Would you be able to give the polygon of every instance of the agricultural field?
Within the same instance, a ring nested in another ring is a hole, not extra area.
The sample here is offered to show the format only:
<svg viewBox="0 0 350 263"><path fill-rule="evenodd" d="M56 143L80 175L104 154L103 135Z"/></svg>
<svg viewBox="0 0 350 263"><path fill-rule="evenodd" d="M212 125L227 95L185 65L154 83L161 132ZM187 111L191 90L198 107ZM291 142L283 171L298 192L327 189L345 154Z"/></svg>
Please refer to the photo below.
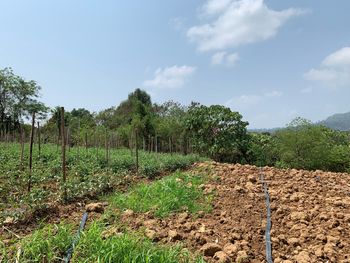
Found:
<svg viewBox="0 0 350 263"><path fill-rule="evenodd" d="M29 145L25 145L23 163L21 163L21 148L19 144L0 143L0 150L0 216L1 222L9 222L13 224L28 221L32 222L36 217L40 219L57 208L57 204L62 203L62 193L64 188L67 193L66 203L77 203L96 198L119 188L127 187L134 180L147 180L181 169L185 169L195 162L201 160L197 155L162 154L139 151L139 169L136 173L134 153L128 149L109 150L107 161L105 151L97 148L73 148L67 151L66 165L67 169L67 183L62 183L62 167L60 149L55 145L46 144L41 146L40 156L37 146L33 150L33 168L30 176L28 166L28 151ZM28 181L30 177L31 188L28 193Z"/></svg>
<svg viewBox="0 0 350 263"><path fill-rule="evenodd" d="M104 196L86 207L90 212L86 227L74 249L71 262L254 262L266 262L265 239L266 215L265 199L260 178L262 172L268 184L271 201L272 226L271 235L274 262L295 263L322 262L349 262L350 258L349 242L350 220L350 186L348 182L349 174L274 168L265 167L261 170L256 166L235 164L224 164L213 162L197 163L185 172L178 171L151 181L138 181L123 191L117 191ZM84 208L75 211L65 218L49 223L42 224L25 235L16 237L15 233L3 232L2 250L4 262L49 262L61 262L74 240Z"/></svg>

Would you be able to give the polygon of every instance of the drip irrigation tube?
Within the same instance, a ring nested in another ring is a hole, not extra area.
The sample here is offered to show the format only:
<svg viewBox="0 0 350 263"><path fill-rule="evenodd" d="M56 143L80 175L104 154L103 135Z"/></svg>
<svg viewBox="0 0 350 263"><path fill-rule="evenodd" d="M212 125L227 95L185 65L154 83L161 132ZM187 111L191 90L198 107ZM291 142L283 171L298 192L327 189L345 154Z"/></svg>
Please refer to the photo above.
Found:
<svg viewBox="0 0 350 263"><path fill-rule="evenodd" d="M265 235L266 251L266 259L268 263L273 263L272 252L271 238L271 234L270 233L272 224L271 221L271 215L270 202L270 198L266 181L264 180L263 171L261 167L260 170L260 179L263 185L265 196L266 205L267 213L267 219Z"/></svg>
<svg viewBox="0 0 350 263"><path fill-rule="evenodd" d="M75 238L74 239L71 246L67 251L67 255L64 260L64 263L69 263L73 254L74 249L78 241L79 241L80 235L84 228L88 217L88 213L86 212L85 212L80 223L80 225Z"/></svg>

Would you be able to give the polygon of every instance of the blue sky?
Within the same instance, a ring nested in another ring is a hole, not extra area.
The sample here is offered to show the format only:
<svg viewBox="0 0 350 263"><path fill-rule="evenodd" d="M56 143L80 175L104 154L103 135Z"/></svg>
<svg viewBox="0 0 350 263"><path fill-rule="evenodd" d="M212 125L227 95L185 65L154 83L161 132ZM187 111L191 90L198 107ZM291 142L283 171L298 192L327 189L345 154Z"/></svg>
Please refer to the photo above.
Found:
<svg viewBox="0 0 350 263"><path fill-rule="evenodd" d="M350 0L329 1L269 0L200 0L94 1L0 0L0 68L12 67L16 74L35 80L42 86L42 100L50 106L62 105L68 109L83 107L95 111L119 104L135 88L145 89L151 94L154 102L163 102L171 99L185 104L196 101L206 104L222 104L242 113L245 120L250 121L250 128L263 128L283 126L297 116L302 116L316 122L334 113L350 111L350 36L349 32L350 18Z"/></svg>

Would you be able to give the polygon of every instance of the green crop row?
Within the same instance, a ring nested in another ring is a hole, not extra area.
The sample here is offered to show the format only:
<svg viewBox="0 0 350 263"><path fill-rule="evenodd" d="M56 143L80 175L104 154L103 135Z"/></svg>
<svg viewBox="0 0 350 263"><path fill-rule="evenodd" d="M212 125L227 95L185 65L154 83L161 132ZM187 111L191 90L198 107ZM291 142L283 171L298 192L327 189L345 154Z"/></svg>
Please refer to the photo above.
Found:
<svg viewBox="0 0 350 263"><path fill-rule="evenodd" d="M66 151L67 181L63 185L62 178L62 165L60 148L55 145L47 144L41 146L40 157L37 145L34 146L33 157L33 169L30 177L28 165L29 155L29 145L25 145L23 163L20 159L21 149L20 144L0 143L0 218L24 216L23 210L46 209L50 202L59 201L62 197L63 188L67 190L68 200L72 201L83 198L92 197L106 193L123 181L126 174L136 174L135 154L128 149L110 149L108 161L104 149L90 148L72 148ZM156 153L151 153L139 151L139 169L138 174L149 178L153 178L162 174L186 168L195 162L202 160L198 155L187 155ZM31 178L31 191L27 192L28 179Z"/></svg>

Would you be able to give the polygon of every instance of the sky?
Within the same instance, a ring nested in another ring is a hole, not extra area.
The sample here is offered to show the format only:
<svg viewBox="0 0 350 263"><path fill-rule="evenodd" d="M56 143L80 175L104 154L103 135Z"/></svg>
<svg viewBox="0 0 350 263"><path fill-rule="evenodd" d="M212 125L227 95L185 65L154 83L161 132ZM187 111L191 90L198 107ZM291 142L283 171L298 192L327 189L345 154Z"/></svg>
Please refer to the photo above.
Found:
<svg viewBox="0 0 350 263"><path fill-rule="evenodd" d="M0 68L11 67L15 73L29 80L36 80L41 87L41 100L51 107L60 105L69 110L83 107L95 112L118 104L137 88L145 89L152 97L153 102L160 103L171 100L186 104L195 101L206 105L221 104L241 113L244 119L250 123L249 128L262 128L283 127L294 118L300 116L315 121L321 120L333 114L350 111L350 17L350 0L303 0L167 0L129 1L55 0L0 0Z"/></svg>

